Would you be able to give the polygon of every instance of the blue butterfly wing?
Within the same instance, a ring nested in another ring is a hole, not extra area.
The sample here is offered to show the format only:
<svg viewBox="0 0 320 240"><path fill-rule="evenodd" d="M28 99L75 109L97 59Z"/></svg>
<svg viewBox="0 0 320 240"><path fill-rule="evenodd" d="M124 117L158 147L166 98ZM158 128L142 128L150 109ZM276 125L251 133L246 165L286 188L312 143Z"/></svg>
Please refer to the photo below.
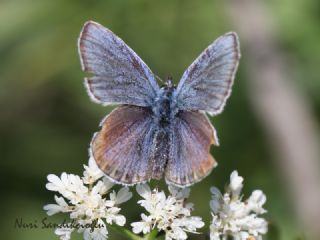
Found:
<svg viewBox="0 0 320 240"><path fill-rule="evenodd" d="M235 75L240 57L240 51L238 38L237 34L232 32L224 35L219 38L210 45L200 55L188 68L184 73L177 87L175 94L178 109L190 111L195 110L201 110L209 113L213 115L219 114L223 109L227 100L230 95Z"/></svg>
<svg viewBox="0 0 320 240"><path fill-rule="evenodd" d="M85 78L85 83L88 93L92 100L103 105L116 104L129 104L139 106L151 106L159 88L151 71L145 63L141 60L137 54L118 37L108 29L95 22L89 21L84 25L78 41L78 47L83 71L93 74L92 77Z"/></svg>

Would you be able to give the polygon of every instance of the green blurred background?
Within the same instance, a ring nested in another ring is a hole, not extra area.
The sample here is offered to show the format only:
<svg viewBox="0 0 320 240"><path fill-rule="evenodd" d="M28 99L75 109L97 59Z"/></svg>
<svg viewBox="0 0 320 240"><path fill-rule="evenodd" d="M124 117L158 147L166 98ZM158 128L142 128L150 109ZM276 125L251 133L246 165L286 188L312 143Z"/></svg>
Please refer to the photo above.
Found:
<svg viewBox="0 0 320 240"><path fill-rule="evenodd" d="M76 42L85 20L94 20L109 28L124 40L130 47L134 49L156 74L162 78L172 74L174 80L178 81L185 69L205 47L220 35L231 30L237 30L228 17L221 1L215 0L194 1L190 0L98 0L94 1L74 0L0 0L0 105L1 163L0 167L1 201L2 212L0 226L2 239L57 239L52 230L32 229L14 229L15 218L21 218L26 222L40 221L45 215L42 206L53 201L53 194L45 189L46 177L49 173L59 174L64 171L69 173L82 174L83 164L87 164L88 146L93 133L98 130L98 123L112 108L100 106L90 102L83 85L83 73L81 72ZM267 239L302 239L305 233L299 222L294 206L281 172L278 168L260 122L253 110L248 95L246 66L246 52L242 49L242 57L232 95L227 104L224 113L212 119L217 130L221 146L212 148L212 153L220 164L209 177L192 188L190 201L195 202L195 214L201 216L208 222L211 218L208 205L210 198L209 187L213 185L223 188L232 170L237 169L245 179L244 195L257 188L263 190L268 198L266 206L268 212L265 216L270 223L270 235ZM267 0L265 5L277 27L277 37L280 42L282 49L299 68L295 68L295 83L306 96L316 122L320 120L320 83L319 79L320 47L320 0ZM142 208L136 207L134 198L126 206L124 212L129 223L138 219ZM121 237L110 231L111 239L121 239ZM57 215L52 221L63 219ZM82 239L75 235L73 239Z"/></svg>

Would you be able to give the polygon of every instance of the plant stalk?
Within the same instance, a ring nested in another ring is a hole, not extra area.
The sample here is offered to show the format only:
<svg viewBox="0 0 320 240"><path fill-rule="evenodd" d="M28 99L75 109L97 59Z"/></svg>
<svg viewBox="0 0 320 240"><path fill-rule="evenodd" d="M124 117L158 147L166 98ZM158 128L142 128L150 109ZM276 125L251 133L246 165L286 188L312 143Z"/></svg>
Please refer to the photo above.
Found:
<svg viewBox="0 0 320 240"><path fill-rule="evenodd" d="M146 238L142 238L136 235L129 230L123 227L121 227L117 225L113 224L115 225L108 225L108 227L112 229L114 231L126 238L132 240L143 240ZM149 240L149 238L147 239Z"/></svg>

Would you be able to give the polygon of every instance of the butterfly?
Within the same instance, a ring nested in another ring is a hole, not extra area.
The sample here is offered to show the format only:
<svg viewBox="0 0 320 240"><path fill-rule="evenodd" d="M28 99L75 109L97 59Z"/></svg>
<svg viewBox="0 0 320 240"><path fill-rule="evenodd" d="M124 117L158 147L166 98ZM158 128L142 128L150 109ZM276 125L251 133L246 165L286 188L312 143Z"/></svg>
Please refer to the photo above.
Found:
<svg viewBox="0 0 320 240"><path fill-rule="evenodd" d="M107 177L113 181L125 185L131 185L148 181L152 179L160 179L164 176L167 183L182 187L190 186L206 177L217 164L215 160L210 153L210 145L219 145L216 131L210 122L206 114L215 115L221 113L230 94L240 57L240 52L238 36L233 32L227 33L216 40L204 50L196 60L187 68L177 86L173 85L171 79L167 79L164 86L160 87L157 83L155 76L148 67L137 54L110 30L95 22L89 20L84 26L78 40L78 47L83 72L87 72L92 75L85 78L85 86L90 97L94 102L104 105L119 105L100 122L101 130L93 136L90 147L90 154Z"/></svg>

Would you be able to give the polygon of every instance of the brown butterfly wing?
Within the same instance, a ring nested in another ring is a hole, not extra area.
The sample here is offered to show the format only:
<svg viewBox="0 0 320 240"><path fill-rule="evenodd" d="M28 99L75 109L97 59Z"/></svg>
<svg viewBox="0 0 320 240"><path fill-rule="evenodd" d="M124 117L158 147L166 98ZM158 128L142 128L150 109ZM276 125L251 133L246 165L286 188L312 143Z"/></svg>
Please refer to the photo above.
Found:
<svg viewBox="0 0 320 240"><path fill-rule="evenodd" d="M165 173L166 181L172 184L180 186L188 186L200 181L202 179L207 176L216 165L216 162L210 154L210 144L218 144L214 128L213 127L205 114L194 111L190 112L182 111L178 113L176 118L172 125L171 143L169 160L167 164Z"/></svg>
<svg viewBox="0 0 320 240"><path fill-rule="evenodd" d="M110 113L101 124L103 129L95 135L92 141L91 148L91 152L100 169L110 178L114 181L123 184L128 184L128 185L146 181L150 179L152 174L152 164L149 160L150 152L150 145L152 142L154 131L152 117L152 112L148 108L125 105L117 108Z"/></svg>

